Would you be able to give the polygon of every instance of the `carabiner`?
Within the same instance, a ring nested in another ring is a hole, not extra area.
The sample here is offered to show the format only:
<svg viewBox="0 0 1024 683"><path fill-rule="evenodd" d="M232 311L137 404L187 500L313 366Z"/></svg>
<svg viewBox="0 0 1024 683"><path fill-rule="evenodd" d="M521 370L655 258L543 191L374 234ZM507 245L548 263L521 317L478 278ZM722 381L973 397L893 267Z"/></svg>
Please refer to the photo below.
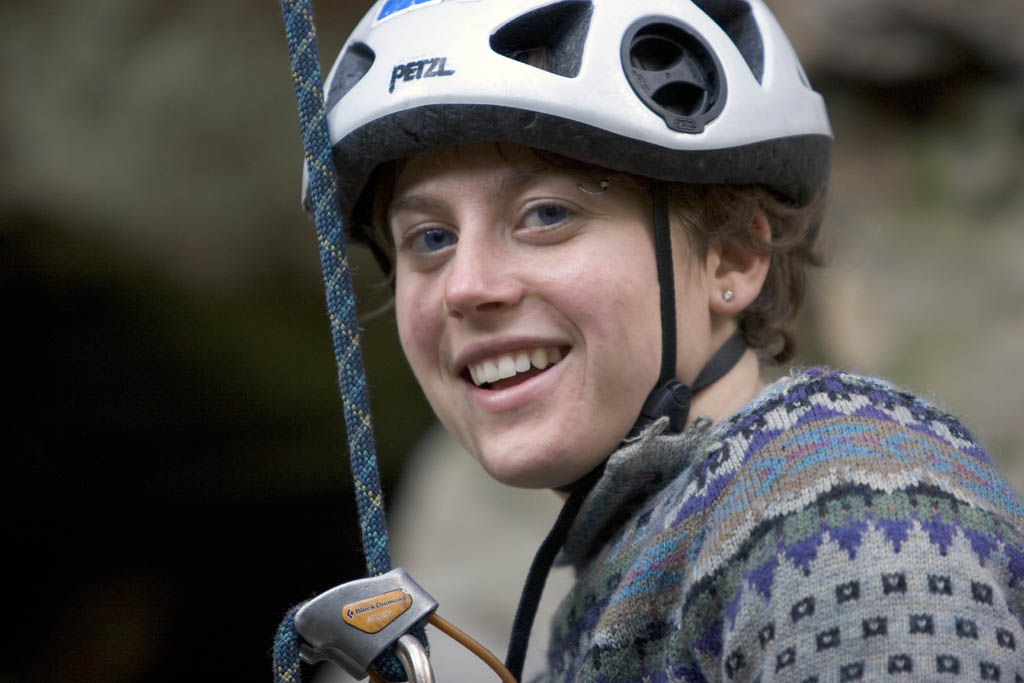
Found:
<svg viewBox="0 0 1024 683"><path fill-rule="evenodd" d="M405 670L408 683L435 683L434 675L425 649L420 641L410 634L405 634L399 638L394 647L394 652Z"/></svg>

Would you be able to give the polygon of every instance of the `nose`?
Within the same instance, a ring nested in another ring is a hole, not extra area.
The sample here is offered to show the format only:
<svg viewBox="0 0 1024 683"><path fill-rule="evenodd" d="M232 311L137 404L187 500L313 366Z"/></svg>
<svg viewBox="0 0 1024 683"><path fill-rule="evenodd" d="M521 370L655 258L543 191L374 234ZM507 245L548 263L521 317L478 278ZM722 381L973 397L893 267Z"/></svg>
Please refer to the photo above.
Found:
<svg viewBox="0 0 1024 683"><path fill-rule="evenodd" d="M464 231L448 265L445 284L445 306L447 314L454 318L463 318L504 311L512 307L522 299L524 289L521 278L517 276L511 255L506 253L496 239L484 239Z"/></svg>

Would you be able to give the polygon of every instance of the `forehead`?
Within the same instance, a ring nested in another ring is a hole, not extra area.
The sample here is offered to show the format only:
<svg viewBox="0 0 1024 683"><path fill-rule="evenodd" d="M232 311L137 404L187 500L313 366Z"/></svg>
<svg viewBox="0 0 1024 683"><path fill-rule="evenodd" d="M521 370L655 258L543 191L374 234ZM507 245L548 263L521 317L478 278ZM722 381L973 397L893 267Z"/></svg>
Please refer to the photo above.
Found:
<svg viewBox="0 0 1024 683"><path fill-rule="evenodd" d="M484 143L476 143L464 145L434 148L408 158L400 164L395 180L394 195L397 199L405 194L427 191L433 186L487 182L497 185L506 185L511 182L528 180L539 175L557 172L559 169L543 160L530 148L512 144Z"/></svg>

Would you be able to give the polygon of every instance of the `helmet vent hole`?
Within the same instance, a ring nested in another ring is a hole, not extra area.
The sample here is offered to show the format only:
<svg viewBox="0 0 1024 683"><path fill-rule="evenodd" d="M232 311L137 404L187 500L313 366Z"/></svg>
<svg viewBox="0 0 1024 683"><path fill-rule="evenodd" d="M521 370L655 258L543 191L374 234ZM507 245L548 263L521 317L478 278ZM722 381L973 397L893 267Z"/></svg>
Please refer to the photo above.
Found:
<svg viewBox="0 0 1024 683"><path fill-rule="evenodd" d="M749 3L745 0L696 0L696 4L713 20L718 24L737 48L756 80L761 83L763 78L764 64L764 49L761 35Z"/></svg>
<svg viewBox="0 0 1024 683"><path fill-rule="evenodd" d="M690 117L702 113L706 103L706 92L701 88L685 83L672 83L661 88L654 92L652 99L670 113Z"/></svg>
<svg viewBox="0 0 1024 683"><path fill-rule="evenodd" d="M490 36L490 46L493 51L503 56L551 73L572 79L578 75L582 61L583 52L589 30L593 6L591 0L563 0L524 14L505 24Z"/></svg>
<svg viewBox="0 0 1024 683"><path fill-rule="evenodd" d="M637 21L625 34L621 48L621 58L626 77L637 96L672 129L680 133L698 134L721 112L726 94L726 87L722 67L709 45L692 27L667 17L653 17Z"/></svg>
<svg viewBox="0 0 1024 683"><path fill-rule="evenodd" d="M327 94L326 108L327 112L353 87L362 79L371 67L375 59L375 54L372 49L363 43L357 42L349 46L336 69Z"/></svg>
<svg viewBox="0 0 1024 683"><path fill-rule="evenodd" d="M665 36L657 35L640 35L634 40L630 55L632 66L649 71L657 71L666 69L679 60L683 52L682 48L677 41Z"/></svg>

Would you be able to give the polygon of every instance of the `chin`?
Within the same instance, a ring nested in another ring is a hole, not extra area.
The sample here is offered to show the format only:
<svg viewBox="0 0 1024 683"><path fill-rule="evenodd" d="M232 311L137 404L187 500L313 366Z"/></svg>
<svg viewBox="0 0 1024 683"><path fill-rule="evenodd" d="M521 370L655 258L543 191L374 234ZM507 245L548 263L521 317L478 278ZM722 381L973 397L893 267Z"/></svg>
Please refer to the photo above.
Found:
<svg viewBox="0 0 1024 683"><path fill-rule="evenodd" d="M546 449L538 451L522 445L502 452L496 452L485 449L480 452L470 451L490 477L501 483L513 487L531 489L551 489L567 485L580 478L603 461L611 451L592 451L592 456L586 455L582 449L565 452L551 452Z"/></svg>

